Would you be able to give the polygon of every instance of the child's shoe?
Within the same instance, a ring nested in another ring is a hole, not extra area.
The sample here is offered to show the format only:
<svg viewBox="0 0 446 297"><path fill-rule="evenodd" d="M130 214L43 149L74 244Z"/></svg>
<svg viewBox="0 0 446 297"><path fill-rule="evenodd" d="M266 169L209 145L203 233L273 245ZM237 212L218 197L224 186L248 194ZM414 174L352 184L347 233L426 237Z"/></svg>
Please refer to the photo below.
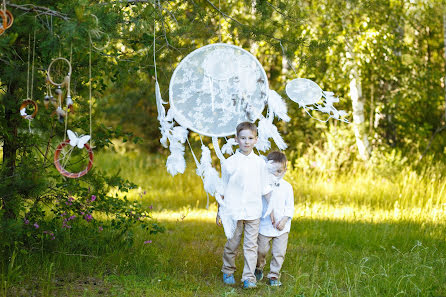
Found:
<svg viewBox="0 0 446 297"><path fill-rule="evenodd" d="M223 273L223 282L228 285L233 285L235 284L235 280L233 274L229 274Z"/></svg>
<svg viewBox="0 0 446 297"><path fill-rule="evenodd" d="M243 289L250 289L258 287L256 285L256 283L248 281L250 280L245 280L243 283Z"/></svg>
<svg viewBox="0 0 446 297"><path fill-rule="evenodd" d="M261 281L263 278L263 271L258 269L255 269L255 274L254 272L257 281Z"/></svg>
<svg viewBox="0 0 446 297"><path fill-rule="evenodd" d="M268 280L268 284L273 287L277 287L282 285L282 283L276 278L273 277Z"/></svg>

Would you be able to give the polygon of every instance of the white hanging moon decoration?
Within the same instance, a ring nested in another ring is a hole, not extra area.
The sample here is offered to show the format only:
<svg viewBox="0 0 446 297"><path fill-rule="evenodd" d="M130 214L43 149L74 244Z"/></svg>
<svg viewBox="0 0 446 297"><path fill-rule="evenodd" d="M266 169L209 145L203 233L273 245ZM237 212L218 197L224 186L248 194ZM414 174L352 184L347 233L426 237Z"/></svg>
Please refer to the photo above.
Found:
<svg viewBox="0 0 446 297"><path fill-rule="evenodd" d="M169 102L175 119L180 125L204 136L217 137L229 136L235 134L235 128L238 123L245 121L253 122L260 117L267 101L268 81L265 71L257 59L249 52L239 47L228 44L217 43L204 46L192 52L183 59L176 68L171 79L169 89Z"/></svg>
<svg viewBox="0 0 446 297"><path fill-rule="evenodd" d="M322 96L322 89L314 82L308 79L302 78L297 78L287 83L286 88L286 92L289 98L295 102L302 106L315 104L321 100Z"/></svg>

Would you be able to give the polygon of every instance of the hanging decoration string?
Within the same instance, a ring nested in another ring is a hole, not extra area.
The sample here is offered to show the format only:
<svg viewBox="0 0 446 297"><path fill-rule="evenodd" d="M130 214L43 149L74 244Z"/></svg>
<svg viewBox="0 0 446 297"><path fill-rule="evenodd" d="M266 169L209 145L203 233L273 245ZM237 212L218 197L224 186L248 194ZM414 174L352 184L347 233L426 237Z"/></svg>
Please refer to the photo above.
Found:
<svg viewBox="0 0 446 297"><path fill-rule="evenodd" d="M219 12L219 16L218 23L219 21L218 29L219 41L221 44L222 40L221 27L221 15ZM221 11L220 4L220 0L219 0L219 4L218 8L220 12Z"/></svg>
<svg viewBox="0 0 446 297"><path fill-rule="evenodd" d="M32 62L31 77L31 81L30 96L31 101L33 98L33 91L34 73L34 68L35 54L36 36L36 30L34 30L33 39L33 51Z"/></svg>
<svg viewBox="0 0 446 297"><path fill-rule="evenodd" d="M91 68L92 70L91 61L91 57L92 49L91 51L92 43L90 40L89 47L89 116L90 140L90 147L92 147L91 140L92 142L92 79Z"/></svg>
<svg viewBox="0 0 446 297"><path fill-rule="evenodd" d="M30 73L30 69L31 51L31 36L29 33L28 55L28 59L27 72L27 91L26 98L29 99L29 85Z"/></svg>

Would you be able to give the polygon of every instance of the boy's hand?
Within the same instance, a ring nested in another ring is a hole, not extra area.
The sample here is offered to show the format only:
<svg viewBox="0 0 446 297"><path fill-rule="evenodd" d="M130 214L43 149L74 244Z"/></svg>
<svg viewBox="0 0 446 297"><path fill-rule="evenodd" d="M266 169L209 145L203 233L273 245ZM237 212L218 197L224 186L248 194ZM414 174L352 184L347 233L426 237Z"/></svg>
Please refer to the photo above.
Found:
<svg viewBox="0 0 446 297"><path fill-rule="evenodd" d="M284 217L277 223L276 228L280 231L282 231L284 228L288 220L288 217Z"/></svg>
<svg viewBox="0 0 446 297"><path fill-rule="evenodd" d="M222 225L220 216L219 215L218 213L216 216L216 224L217 226L221 226Z"/></svg>
<svg viewBox="0 0 446 297"><path fill-rule="evenodd" d="M270 218L273 226L275 226L275 222L274 211L273 209L270 214Z"/></svg>

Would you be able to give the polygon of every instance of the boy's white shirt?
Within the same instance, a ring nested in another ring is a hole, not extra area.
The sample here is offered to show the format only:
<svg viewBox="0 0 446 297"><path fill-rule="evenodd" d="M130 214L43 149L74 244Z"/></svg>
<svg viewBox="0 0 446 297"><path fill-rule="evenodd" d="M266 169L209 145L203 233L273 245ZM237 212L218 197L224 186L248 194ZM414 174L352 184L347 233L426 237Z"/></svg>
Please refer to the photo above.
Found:
<svg viewBox="0 0 446 297"><path fill-rule="evenodd" d="M291 185L287 182L282 179L278 182L278 186L273 186L269 206L263 197L262 202L263 206L262 213L262 217L260 222L260 226L259 233L265 236L272 237L276 237L290 231L291 223L291 219L294 213L294 202L293 189ZM290 218L285 225L284 229L280 231L272 225L271 219L269 214L273 209L276 224L285 216Z"/></svg>
<svg viewBox="0 0 446 297"><path fill-rule="evenodd" d="M252 220L260 218L262 214L262 195L265 195L271 191L271 187L267 180L267 175L266 164L264 160L253 152L248 155L242 154L238 149L234 155L225 160L222 165L222 180L224 191L224 214L235 221L242 220Z"/></svg>

